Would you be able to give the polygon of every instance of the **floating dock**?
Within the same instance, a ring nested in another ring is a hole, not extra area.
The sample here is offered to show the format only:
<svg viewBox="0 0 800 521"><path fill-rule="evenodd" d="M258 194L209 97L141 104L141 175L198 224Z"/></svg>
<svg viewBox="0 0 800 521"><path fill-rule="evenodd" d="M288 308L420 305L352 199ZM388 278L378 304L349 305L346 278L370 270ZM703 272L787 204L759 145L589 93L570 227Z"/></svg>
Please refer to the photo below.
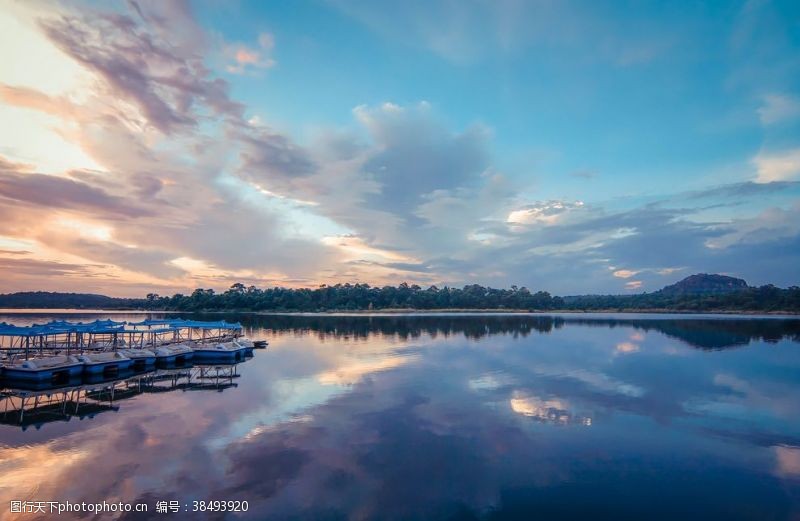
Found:
<svg viewBox="0 0 800 521"><path fill-rule="evenodd" d="M242 324L222 321L198 321L179 319L149 319L138 322L119 322L111 320L96 320L92 322L72 322L56 320L47 323L22 326L0 323L0 355L2 359L0 377L8 381L27 381L53 385L58 385L80 376L94 379L122 375L130 371L146 371L154 367L185 367L194 361L209 363L237 363L252 355L254 349L267 346L266 340L253 341L242 336Z"/></svg>

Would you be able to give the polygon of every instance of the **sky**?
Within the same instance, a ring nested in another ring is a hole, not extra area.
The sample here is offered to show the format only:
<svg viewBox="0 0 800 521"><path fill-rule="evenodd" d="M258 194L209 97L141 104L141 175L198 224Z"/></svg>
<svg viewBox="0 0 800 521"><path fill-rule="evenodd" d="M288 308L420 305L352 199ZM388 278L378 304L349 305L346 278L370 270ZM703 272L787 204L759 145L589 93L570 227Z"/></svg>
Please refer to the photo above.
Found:
<svg viewBox="0 0 800 521"><path fill-rule="evenodd" d="M186 292L198 287L223 290L236 282L259 286L313 287L339 283L520 286L562 294L651 292L693 273L720 273L784 287L800 284L800 4L790 1L667 2L435 1L388 2L333 0L286 2L202 1L56 2L0 0L0 291L72 291L124 296Z"/></svg>

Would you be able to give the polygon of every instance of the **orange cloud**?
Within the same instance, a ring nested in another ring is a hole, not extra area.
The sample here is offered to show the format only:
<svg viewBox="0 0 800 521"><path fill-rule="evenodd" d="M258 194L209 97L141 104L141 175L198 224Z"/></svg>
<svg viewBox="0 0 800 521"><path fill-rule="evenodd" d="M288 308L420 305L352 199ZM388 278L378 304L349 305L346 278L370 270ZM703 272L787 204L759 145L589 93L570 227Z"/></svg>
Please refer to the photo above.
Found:
<svg viewBox="0 0 800 521"><path fill-rule="evenodd" d="M643 282L638 280L634 280L636 281L631 281L626 283L625 285L625 289L629 290L633 290L641 288L643 286Z"/></svg>

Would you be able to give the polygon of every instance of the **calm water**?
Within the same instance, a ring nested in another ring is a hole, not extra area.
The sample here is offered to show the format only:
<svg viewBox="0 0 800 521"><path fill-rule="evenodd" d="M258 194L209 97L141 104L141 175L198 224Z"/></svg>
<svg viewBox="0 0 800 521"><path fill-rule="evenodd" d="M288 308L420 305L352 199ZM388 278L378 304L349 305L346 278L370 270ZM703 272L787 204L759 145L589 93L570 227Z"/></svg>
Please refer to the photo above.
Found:
<svg viewBox="0 0 800 521"><path fill-rule="evenodd" d="M247 500L248 513L207 515L219 519L800 519L800 320L579 315L570 317L498 316L434 316L350 317L229 315L224 318L243 321L251 338L268 339L271 345L231 371L205 380L198 371L117 385L113 401L101 388L82 394L75 414L54 409L20 419L15 411L0 414L0 519L11 519L9 500L148 502L149 514L128 514L126 518L199 518L194 513L155 514L156 501L179 501L182 509L196 500ZM2 315L0 321L42 321L53 316ZM77 320L107 315L72 315Z"/></svg>

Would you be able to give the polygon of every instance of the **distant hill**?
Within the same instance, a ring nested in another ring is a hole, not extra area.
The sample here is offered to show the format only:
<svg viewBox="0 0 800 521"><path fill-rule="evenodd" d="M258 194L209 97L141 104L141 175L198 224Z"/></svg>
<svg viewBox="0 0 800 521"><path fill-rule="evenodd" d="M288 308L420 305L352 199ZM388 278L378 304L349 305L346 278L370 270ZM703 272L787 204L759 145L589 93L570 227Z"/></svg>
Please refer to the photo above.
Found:
<svg viewBox="0 0 800 521"><path fill-rule="evenodd" d="M703 273L689 276L674 284L667 286L656 292L665 295L711 295L729 293L744 290L749 287L745 280L718 274L707 274Z"/></svg>
<svg viewBox="0 0 800 521"><path fill-rule="evenodd" d="M113 309L125 307L132 307L142 302L142 299L131 299L110 297L97 294L40 292L22 292L7 294L0 294L0 308L41 308L54 309L58 308L75 309Z"/></svg>

